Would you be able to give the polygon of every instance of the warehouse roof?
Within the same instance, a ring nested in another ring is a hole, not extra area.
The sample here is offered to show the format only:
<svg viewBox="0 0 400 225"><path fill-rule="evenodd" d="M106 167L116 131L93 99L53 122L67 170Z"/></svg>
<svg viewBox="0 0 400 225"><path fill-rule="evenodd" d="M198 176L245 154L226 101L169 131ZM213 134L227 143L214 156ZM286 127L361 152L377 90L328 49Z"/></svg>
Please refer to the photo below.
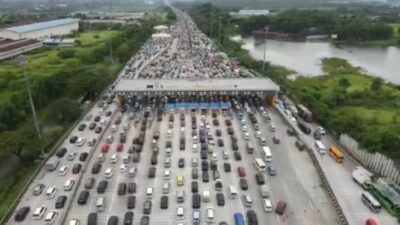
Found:
<svg viewBox="0 0 400 225"><path fill-rule="evenodd" d="M80 21L80 19L70 18L67 18L63 19L53 20L49 21L36 23L25 25L18 26L12 27L5 29L5 30L17 33L25 33L34 31L39 30L55 27L65 25L72 23L75 23Z"/></svg>
<svg viewBox="0 0 400 225"><path fill-rule="evenodd" d="M279 87L271 80L267 78L257 78L245 79L241 78L241 79L175 79L123 79L119 82L115 88L116 91L124 92L139 91L137 92L146 91L278 91Z"/></svg>

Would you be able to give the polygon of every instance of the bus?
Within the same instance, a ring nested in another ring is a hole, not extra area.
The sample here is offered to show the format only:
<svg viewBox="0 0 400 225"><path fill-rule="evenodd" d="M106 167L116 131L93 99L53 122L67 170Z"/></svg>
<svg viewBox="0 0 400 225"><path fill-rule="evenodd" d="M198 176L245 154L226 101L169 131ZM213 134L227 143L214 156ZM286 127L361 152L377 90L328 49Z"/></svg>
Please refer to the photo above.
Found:
<svg viewBox="0 0 400 225"><path fill-rule="evenodd" d="M338 148L336 146L332 145L329 149L329 153L334 160L338 163L342 163L344 159L344 155L342 151Z"/></svg>
<svg viewBox="0 0 400 225"><path fill-rule="evenodd" d="M258 170L258 171L262 172L260 171L266 171L266 165L264 161L260 158L255 158L253 161L253 163Z"/></svg>
<svg viewBox="0 0 400 225"><path fill-rule="evenodd" d="M265 161L267 162L271 162L272 160L272 154L270 148L267 146L263 146L262 150L262 154L264 158Z"/></svg>
<svg viewBox="0 0 400 225"><path fill-rule="evenodd" d="M369 207L372 212L376 213L380 212L381 208L381 206L379 202L368 192L363 192L361 195L362 202L367 206Z"/></svg>
<svg viewBox="0 0 400 225"><path fill-rule="evenodd" d="M235 213L234 216L235 221L235 225L245 225L244 218L243 214L241 213Z"/></svg>

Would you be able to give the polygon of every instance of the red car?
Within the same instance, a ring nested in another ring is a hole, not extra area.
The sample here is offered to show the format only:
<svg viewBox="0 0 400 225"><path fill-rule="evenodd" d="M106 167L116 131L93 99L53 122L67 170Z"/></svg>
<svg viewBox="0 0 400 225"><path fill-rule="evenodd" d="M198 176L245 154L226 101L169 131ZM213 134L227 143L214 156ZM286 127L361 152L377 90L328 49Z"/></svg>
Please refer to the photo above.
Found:
<svg viewBox="0 0 400 225"><path fill-rule="evenodd" d="M102 153L107 153L109 150L109 145L108 144L104 144L102 147L102 151L101 149Z"/></svg>
<svg viewBox="0 0 400 225"><path fill-rule="evenodd" d="M246 175L244 167L238 167L238 173L239 177L245 177Z"/></svg>
<svg viewBox="0 0 400 225"><path fill-rule="evenodd" d="M117 152L122 152L123 150L123 145L122 144L118 144L117 148Z"/></svg>

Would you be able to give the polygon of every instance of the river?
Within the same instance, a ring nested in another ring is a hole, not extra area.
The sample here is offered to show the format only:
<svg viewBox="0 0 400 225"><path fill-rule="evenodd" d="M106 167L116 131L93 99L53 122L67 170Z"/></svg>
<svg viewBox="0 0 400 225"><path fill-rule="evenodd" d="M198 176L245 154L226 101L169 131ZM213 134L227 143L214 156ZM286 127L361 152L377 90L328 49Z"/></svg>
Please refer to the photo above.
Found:
<svg viewBox="0 0 400 225"><path fill-rule="evenodd" d="M336 57L343 58L349 61L352 65L360 67L367 73L374 76L378 76L386 80L396 84L400 84L400 49L395 47L380 47L358 46L336 46L326 42L301 42L273 40L269 39L264 42L264 39L256 39L253 37L242 37L238 35L231 38L234 40L243 42L243 48L249 50L251 56L259 60L263 60L265 44L266 42L266 59L274 64L283 66L303 75L310 76L322 75L323 73L321 66L321 59L327 57Z"/></svg>

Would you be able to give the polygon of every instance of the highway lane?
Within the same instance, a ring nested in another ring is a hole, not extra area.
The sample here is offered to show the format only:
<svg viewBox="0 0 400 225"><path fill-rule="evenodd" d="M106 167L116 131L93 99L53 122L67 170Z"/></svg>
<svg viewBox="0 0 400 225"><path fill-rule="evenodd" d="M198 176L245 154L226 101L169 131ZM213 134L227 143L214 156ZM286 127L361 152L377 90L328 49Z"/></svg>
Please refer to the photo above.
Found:
<svg viewBox="0 0 400 225"><path fill-rule="evenodd" d="M368 207L363 204L361 200L361 194L364 190L352 180L351 172L358 164L347 154L345 155L345 159L343 164L336 163L328 154L324 156L320 155L314 146L315 140L312 135L306 135L296 128L304 141L305 140L307 145L311 147L318 160L332 187L341 207L343 210L350 225L363 224L369 218L375 218L381 223L387 225L397 225L396 218L390 215L384 210L383 210L378 214L371 212ZM327 148L334 144L333 139L323 136L322 141ZM311 126L313 131L317 128L315 124Z"/></svg>

